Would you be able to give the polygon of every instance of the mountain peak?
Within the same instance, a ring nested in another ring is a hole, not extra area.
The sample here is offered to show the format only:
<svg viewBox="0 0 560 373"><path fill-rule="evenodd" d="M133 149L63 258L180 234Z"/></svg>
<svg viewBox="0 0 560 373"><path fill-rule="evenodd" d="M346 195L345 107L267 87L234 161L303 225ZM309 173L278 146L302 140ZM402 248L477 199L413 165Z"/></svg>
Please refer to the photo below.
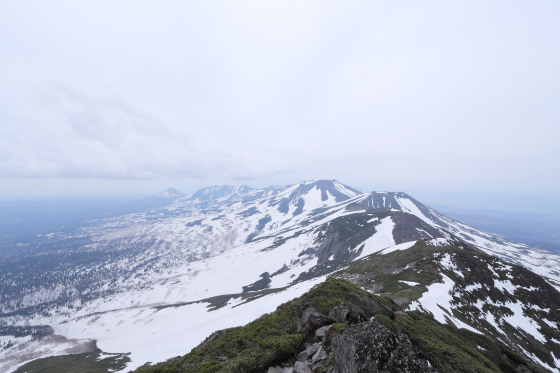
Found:
<svg viewBox="0 0 560 373"><path fill-rule="evenodd" d="M254 189L245 185L237 186L220 185L222 186L212 186L200 189L191 195L187 200L192 200L207 201L221 199L226 197L230 198L239 197L248 193Z"/></svg>
<svg viewBox="0 0 560 373"><path fill-rule="evenodd" d="M155 197L169 198L173 197L180 197L185 196L185 194L173 188L168 188L168 189L154 196Z"/></svg>
<svg viewBox="0 0 560 373"><path fill-rule="evenodd" d="M299 195L305 194L314 189L321 191L321 200L324 201L328 200L330 195L337 202L341 202L350 198L363 194L364 193L360 191L341 183L335 179L330 180L310 180L299 183L299 187L292 193Z"/></svg>

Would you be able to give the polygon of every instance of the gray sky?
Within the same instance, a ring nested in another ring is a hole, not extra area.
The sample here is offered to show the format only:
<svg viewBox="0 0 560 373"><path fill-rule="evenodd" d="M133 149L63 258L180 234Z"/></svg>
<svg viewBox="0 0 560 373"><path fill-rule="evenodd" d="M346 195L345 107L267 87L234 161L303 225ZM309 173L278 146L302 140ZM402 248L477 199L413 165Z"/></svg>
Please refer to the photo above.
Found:
<svg viewBox="0 0 560 373"><path fill-rule="evenodd" d="M16 196L83 195L156 192L171 185L186 192L211 184L246 184L257 187L330 177L363 189L441 192L560 195L560 1L297 1L163 1L155 2L133 1L5 1L0 12L0 198Z"/></svg>

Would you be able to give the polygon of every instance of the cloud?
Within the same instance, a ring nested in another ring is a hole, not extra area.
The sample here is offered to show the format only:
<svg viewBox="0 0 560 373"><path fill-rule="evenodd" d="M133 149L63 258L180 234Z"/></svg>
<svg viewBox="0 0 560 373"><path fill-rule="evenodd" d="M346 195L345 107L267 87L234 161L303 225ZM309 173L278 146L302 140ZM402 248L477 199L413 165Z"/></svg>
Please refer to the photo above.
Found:
<svg viewBox="0 0 560 373"><path fill-rule="evenodd" d="M218 153L207 151L204 146L197 146L187 131L174 131L153 116L141 111L120 98L110 97L93 97L65 87L41 87L34 92L38 102L34 102L24 120L10 129L10 134L0 139L0 176L5 177L124 178L203 178L220 174L232 167L234 161L226 152Z"/></svg>
<svg viewBox="0 0 560 373"><path fill-rule="evenodd" d="M520 2L421 3L292 1L178 2L151 3L98 1L72 4L53 1L29 7L13 2L0 17L0 177L140 179L203 179L213 183L252 179L259 183L284 183L313 178L339 178L360 186L379 184L396 189L420 185L430 189L447 185L453 188L559 190L560 178L559 148L560 56L556 1L543 1L529 7Z"/></svg>

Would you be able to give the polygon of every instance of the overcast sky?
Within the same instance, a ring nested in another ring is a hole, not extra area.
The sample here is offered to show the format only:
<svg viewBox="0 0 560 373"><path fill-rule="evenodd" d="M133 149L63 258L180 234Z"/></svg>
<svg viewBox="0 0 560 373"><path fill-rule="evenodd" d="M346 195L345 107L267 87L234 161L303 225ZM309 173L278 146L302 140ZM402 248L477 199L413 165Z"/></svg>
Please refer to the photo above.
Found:
<svg viewBox="0 0 560 373"><path fill-rule="evenodd" d="M0 13L0 197L68 194L88 195L156 192L171 185L186 192L212 184L246 184L257 187L333 177L350 185L368 190L429 191L447 193L487 193L560 195L560 1L190 1L95 1L3 1Z"/></svg>

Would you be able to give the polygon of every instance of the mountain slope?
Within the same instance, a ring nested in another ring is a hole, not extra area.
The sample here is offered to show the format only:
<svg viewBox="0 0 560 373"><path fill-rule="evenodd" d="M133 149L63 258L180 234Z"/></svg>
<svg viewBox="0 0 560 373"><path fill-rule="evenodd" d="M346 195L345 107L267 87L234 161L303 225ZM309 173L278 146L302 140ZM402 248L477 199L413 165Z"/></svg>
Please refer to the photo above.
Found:
<svg viewBox="0 0 560 373"><path fill-rule="evenodd" d="M492 337L515 351L530 358L546 368L556 372L560 367L560 341L559 337L560 319L560 293L541 277L522 267L509 264L497 258L472 250L451 246L441 239L398 245L353 263L332 275L350 281L365 289L390 297L399 304L409 310L415 309L431 313L438 322L450 324Z"/></svg>
<svg viewBox="0 0 560 373"><path fill-rule="evenodd" d="M184 372L260 372L278 366L308 365L316 371L326 372L351 371L366 372L370 371L455 372L545 372L495 339L449 325L442 324L428 315L417 311L406 313L398 312L399 308L387 298L375 296L348 282L329 278L300 297L279 306L275 312L263 316L245 326L221 331L213 334L187 355L169 362L138 369L137 373ZM353 320L351 314L338 314L336 310L351 310L361 317L359 321ZM378 332L367 334L368 340L363 339L357 331L367 332L372 330ZM305 321L305 311L317 316L311 321ZM322 338L318 338L320 327L328 330ZM295 363L296 354L300 363ZM370 344L372 337L375 342Z"/></svg>
<svg viewBox="0 0 560 373"><path fill-rule="evenodd" d="M70 236L53 234L42 242L49 250L36 257L16 258L3 264L8 270L0 271L1 324L12 327L51 326L53 335L63 335L66 348L51 337L35 337L26 328L17 337L7 329L2 332L13 346L0 352L0 364L11 369L29 360L56 354L65 354L93 339L102 351L131 353L128 368L138 367L147 361L159 361L185 353L214 330L244 324L307 290L334 270L359 262L369 255L391 255L389 251L411 248L419 239L437 246L452 246L466 252L479 251L498 256L513 264L517 263L546 277L545 285L559 287L558 256L506 241L494 235L478 231L444 216L402 193L377 192L363 193L333 180L303 182L295 185L254 190L247 187L211 187L177 199L167 206L150 211L90 223ZM439 280L447 287L440 290L451 294L454 277L449 274L424 285L437 286ZM503 307L497 297L494 304L475 304L481 315L486 315L488 307ZM531 347L524 347L527 355L533 354L545 364L553 363ZM184 320L180 327L168 320ZM222 309L209 312L206 306ZM453 311L467 313L466 307ZM421 307L410 301L408 306Z"/></svg>

